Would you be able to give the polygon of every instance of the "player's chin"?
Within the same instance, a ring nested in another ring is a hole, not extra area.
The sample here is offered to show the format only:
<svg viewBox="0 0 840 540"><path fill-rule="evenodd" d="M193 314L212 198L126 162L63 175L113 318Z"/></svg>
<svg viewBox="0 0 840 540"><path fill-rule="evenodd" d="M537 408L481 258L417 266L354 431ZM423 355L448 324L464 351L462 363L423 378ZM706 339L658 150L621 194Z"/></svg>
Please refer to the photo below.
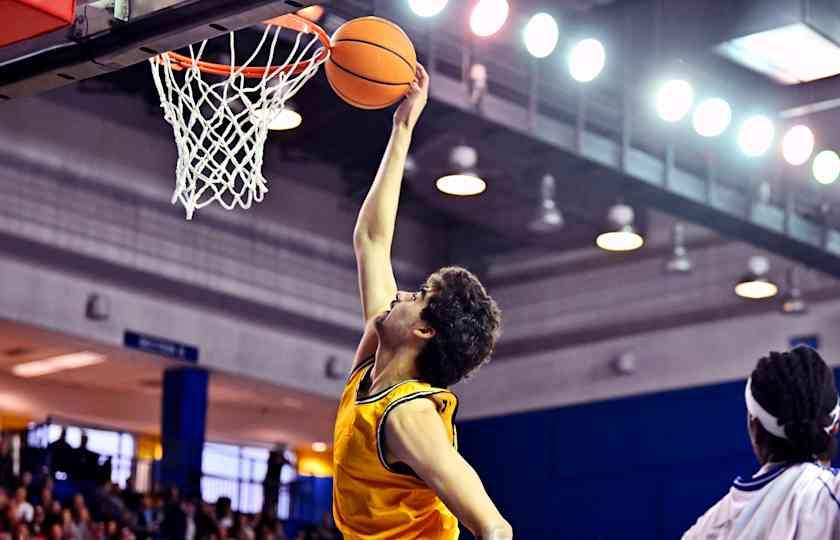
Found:
<svg viewBox="0 0 840 540"><path fill-rule="evenodd" d="M390 313L390 309L389 311L383 312L382 314L375 318L374 322L375 326L377 329L381 329L384 325L384 323Z"/></svg>

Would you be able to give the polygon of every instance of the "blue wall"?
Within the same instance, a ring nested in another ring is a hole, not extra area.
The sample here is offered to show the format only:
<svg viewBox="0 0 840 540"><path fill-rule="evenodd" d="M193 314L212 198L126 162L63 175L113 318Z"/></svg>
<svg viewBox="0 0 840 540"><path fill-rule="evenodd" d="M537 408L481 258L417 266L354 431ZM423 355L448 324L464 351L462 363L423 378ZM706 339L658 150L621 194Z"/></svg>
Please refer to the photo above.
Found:
<svg viewBox="0 0 840 540"><path fill-rule="evenodd" d="M745 381L458 423L459 449L479 473L491 497L514 528L516 537L531 540L564 538L580 540L621 539L669 540L679 538L712 504L725 494L735 476L755 473L757 467L746 430L746 413L743 397Z"/></svg>

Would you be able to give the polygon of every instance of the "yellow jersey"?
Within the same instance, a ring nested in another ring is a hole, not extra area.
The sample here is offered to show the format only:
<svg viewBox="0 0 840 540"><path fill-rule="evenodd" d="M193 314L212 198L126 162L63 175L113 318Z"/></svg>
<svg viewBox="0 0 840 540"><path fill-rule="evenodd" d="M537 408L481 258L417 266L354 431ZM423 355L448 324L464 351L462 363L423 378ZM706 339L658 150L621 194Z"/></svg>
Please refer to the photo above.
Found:
<svg viewBox="0 0 840 540"><path fill-rule="evenodd" d="M407 380L369 396L359 397L359 386L371 375L374 359L370 358L358 366L349 376L339 405L334 435L334 470L333 509L336 524L346 540L453 540L459 537L458 521L433 491L403 463L388 463L384 446L384 426L389 413L398 405L414 399L424 398L433 400L447 428L452 444L457 448L457 437L454 421L457 408L457 398L450 392L416 380Z"/></svg>

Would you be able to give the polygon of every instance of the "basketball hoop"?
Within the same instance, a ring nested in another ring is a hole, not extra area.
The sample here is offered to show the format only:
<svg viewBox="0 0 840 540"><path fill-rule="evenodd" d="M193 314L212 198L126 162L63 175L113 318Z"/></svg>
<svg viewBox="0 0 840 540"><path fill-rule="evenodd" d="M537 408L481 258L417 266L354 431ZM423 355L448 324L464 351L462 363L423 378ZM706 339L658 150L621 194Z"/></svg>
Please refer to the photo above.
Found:
<svg viewBox="0 0 840 540"><path fill-rule="evenodd" d="M287 100L294 96L317 72L330 55L330 37L317 24L299 16L290 14L263 22L266 27L255 50L243 64L236 65L235 34L229 33L231 64L219 64L201 60L208 41L189 46L189 56L170 52L161 54L150 59L152 73L160 98L165 120L173 127L178 153L176 172L176 185L172 198L173 205L180 200L186 211L187 220L192 219L195 211L215 201L227 209L248 208L255 202L261 202L268 190L268 183L262 174L264 148L269 125L283 110ZM292 49L282 63L275 63L275 51L283 28L298 32ZM255 59L267 47L268 61L265 67L250 66ZM222 79L209 82L204 79L204 75ZM305 35L313 36L304 45Z"/></svg>

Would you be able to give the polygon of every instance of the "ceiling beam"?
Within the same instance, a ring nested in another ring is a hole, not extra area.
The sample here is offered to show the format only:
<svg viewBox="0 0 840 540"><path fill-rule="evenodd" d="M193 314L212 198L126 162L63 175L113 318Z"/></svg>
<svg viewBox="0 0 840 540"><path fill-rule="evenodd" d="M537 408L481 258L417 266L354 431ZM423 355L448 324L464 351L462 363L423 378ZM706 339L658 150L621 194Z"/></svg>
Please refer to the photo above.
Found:
<svg viewBox="0 0 840 540"><path fill-rule="evenodd" d="M780 91L779 102L780 117L787 119L796 118L840 108L840 74L829 78L787 87Z"/></svg>
<svg viewBox="0 0 840 540"><path fill-rule="evenodd" d="M746 193L732 188L737 182L721 182L719 173L711 162L703 176L678 167L673 157L675 151L673 143L662 142L663 156L658 156L634 146L632 119L625 116L618 137L610 137L591 130L587 127L586 96L582 94L578 97L576 122L569 122L548 116L535 107L522 106L489 93L485 95L478 109L470 100L465 82L440 72L432 56L429 68L432 75L431 97L455 109L470 113L506 128L512 141L524 137L546 145L559 155L568 156L592 164L593 172L586 181L607 190L620 189L631 202L655 208L667 213L710 228L727 237L741 240L787 257L840 278L840 231L827 225L796 213L792 202L784 207L761 203Z"/></svg>

